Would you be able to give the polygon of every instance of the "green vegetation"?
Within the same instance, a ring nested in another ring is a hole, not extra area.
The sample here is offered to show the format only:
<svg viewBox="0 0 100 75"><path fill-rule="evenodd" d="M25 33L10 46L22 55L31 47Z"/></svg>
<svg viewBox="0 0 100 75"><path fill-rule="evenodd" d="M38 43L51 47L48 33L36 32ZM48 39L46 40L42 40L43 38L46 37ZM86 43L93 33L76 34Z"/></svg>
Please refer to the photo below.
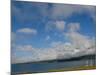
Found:
<svg viewBox="0 0 100 75"><path fill-rule="evenodd" d="M79 66L81 67L75 67L69 68L57 69L47 71L49 72L55 72L68 71L72 71L81 70L85 70L96 69L96 66Z"/></svg>

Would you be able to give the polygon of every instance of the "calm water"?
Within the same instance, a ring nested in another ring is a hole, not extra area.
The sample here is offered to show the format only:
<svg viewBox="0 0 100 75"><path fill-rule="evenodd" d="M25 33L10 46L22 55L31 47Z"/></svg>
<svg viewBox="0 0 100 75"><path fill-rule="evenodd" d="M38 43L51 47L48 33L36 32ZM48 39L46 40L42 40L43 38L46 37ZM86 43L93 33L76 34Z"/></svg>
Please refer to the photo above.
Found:
<svg viewBox="0 0 100 75"><path fill-rule="evenodd" d="M86 60L72 61L68 61L60 62L56 62L46 63L48 62L37 63L23 64L12 64L12 68L11 66L12 70L12 73L17 73L30 72L34 73L39 72L47 72L49 70L55 69L68 68L82 66L84 66L88 64L89 65L95 65L95 59L91 59L93 60Z"/></svg>

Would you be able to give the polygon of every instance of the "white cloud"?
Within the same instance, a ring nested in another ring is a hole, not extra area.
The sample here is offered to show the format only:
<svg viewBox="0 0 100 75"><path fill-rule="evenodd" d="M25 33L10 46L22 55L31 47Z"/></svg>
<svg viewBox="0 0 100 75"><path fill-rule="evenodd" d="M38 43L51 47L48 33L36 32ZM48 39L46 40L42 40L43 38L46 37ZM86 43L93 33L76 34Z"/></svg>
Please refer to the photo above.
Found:
<svg viewBox="0 0 100 75"><path fill-rule="evenodd" d="M23 33L28 34L32 34L36 35L37 34L37 30L36 29L28 28L23 28L16 31L19 33Z"/></svg>
<svg viewBox="0 0 100 75"><path fill-rule="evenodd" d="M71 43L75 48L79 49L81 53L79 54L81 55L85 53L83 52L88 53L90 54L95 52L95 40L89 37L90 36L83 35L78 32L77 32L80 28L80 24L79 23L75 23L74 25L74 23L70 23L69 25L68 23L69 32L67 33L65 33L65 37L66 35L67 39L68 37Z"/></svg>
<svg viewBox="0 0 100 75"><path fill-rule="evenodd" d="M78 23L70 23L67 25L70 32L75 32L79 30L80 30L80 24Z"/></svg>
<svg viewBox="0 0 100 75"><path fill-rule="evenodd" d="M91 54L95 54L95 39L89 37L81 34L76 31L80 30L80 24L78 23L69 23L68 26L68 32L64 34L65 36L65 37L69 38L70 42L63 43L59 41L57 42L52 42L51 44L51 48L35 48L31 45L17 45L19 46L14 45L12 49L15 49L11 51L13 51L16 50L15 53L16 54L12 56L12 63L20 63L33 61L33 62L37 61L50 60L55 59L59 59L70 58L84 55ZM20 57L17 56L16 52L16 51L18 52L20 53L20 51L24 53L25 52L28 52L33 54L31 55L30 55L27 53L29 55L24 56L26 55L24 55ZM12 40L15 39L15 35L16 34L12 33ZM47 35L46 40L49 40L50 38L50 36L48 36Z"/></svg>
<svg viewBox="0 0 100 75"><path fill-rule="evenodd" d="M20 50L24 52L26 51L30 51L30 52L34 54L32 55L25 55L27 56L23 55L22 57L17 57L16 55L13 59L12 57L12 63L18 63L29 62L33 61L31 62L42 61L47 60L60 59L76 57L89 54L95 54L95 45L92 41L91 39L91 42L88 44L91 46L85 46L81 48L80 47L82 44L78 46L74 46L74 44L68 43L66 43L56 44L56 47L55 44L53 44L54 46L53 46L50 48L35 48L31 46L27 46L25 47L24 45L24 48L22 47L18 49L22 49ZM89 45L86 43L85 43L85 44Z"/></svg>
<svg viewBox="0 0 100 75"><path fill-rule="evenodd" d="M55 24L57 29L61 31L63 31L65 27L65 21L56 21Z"/></svg>
<svg viewBox="0 0 100 75"><path fill-rule="evenodd" d="M95 39L91 37L91 38L88 36L78 33L77 31L80 30L80 24L78 23L72 23L68 24L68 27L69 31L65 33L64 32L64 36L68 39L69 37L70 42L66 42L64 43L60 41L56 42L52 42L51 45L51 47L49 48L35 48L31 45L25 45L13 46L15 47L11 49L15 49L12 51L16 50L15 52L15 54L17 50L20 54L20 50L23 53L27 52L32 53L31 55L27 53L29 55L25 55L18 57L17 54L14 56L12 56L12 63L20 63L34 61L32 62L47 60L60 59L76 57L84 55L93 54L95 54L96 49L95 48ZM48 39L51 37L47 36L47 40Z"/></svg>
<svg viewBox="0 0 100 75"><path fill-rule="evenodd" d="M88 50L86 49L93 47L91 46L96 46L92 44L96 43L95 42L95 40L93 40L87 36L80 34L76 32L73 32L65 34L67 38L68 36L70 38L70 42L71 42L73 46L81 50Z"/></svg>
<svg viewBox="0 0 100 75"><path fill-rule="evenodd" d="M15 56L12 56L12 63L19 63L33 61L33 62L37 61L46 60L58 59L69 58L83 55L90 54L94 54L95 52L95 39L93 39L89 37L84 35L77 32L78 31L80 30L80 24L78 23L72 23L68 24L68 26L69 32L65 33L65 37L70 39L70 43L55 42L51 43L52 48L45 48L43 49L39 48L35 48L31 45L24 45L18 46L14 45L14 48L11 49L17 50L20 54L20 51L25 52L30 52L33 54L31 55L19 57L17 57L17 53ZM70 17L73 13L81 14L81 13L85 12L89 13L89 15L93 18L95 18L95 7L93 6L70 5L54 4L53 5L51 9L49 11L47 5L48 4L44 5L39 4L41 5L33 5L37 7L37 9L39 8L43 11L41 13L39 10L39 14L40 12L43 17L43 15L46 16L51 17L53 19L57 19L56 21L49 21L46 26L46 30L51 30L55 28L59 30L59 31L63 31L65 27L65 22L60 20L60 22L58 19L62 19ZM31 15L31 14L27 16L26 14L28 13L27 10L29 9L25 10L25 13L21 13L23 12L18 8L15 6L13 6L13 14L17 14L17 20L21 20L22 22L22 19L24 24L25 20L29 22L31 21L36 18L36 17L37 16L33 17L35 15ZM35 29L27 28L23 28L16 31L19 33L30 34L35 34L35 35L37 34L37 30ZM12 40L15 40L16 35L12 33ZM50 36L48 36L47 35L46 40L50 39ZM45 6L42 9L41 8L41 6ZM32 20L30 20L31 18ZM22 16L23 15L25 16ZM16 51L15 52L16 54Z"/></svg>
<svg viewBox="0 0 100 75"><path fill-rule="evenodd" d="M31 51L35 49L31 46L33 45L24 45L22 46L18 46L17 45L16 50L27 51Z"/></svg>
<svg viewBox="0 0 100 75"><path fill-rule="evenodd" d="M38 52L38 60L37 61L50 60L56 59L57 57L56 51L54 49L50 48L46 48L44 49L40 49Z"/></svg>
<svg viewBox="0 0 100 75"><path fill-rule="evenodd" d="M66 22L62 20L63 21L56 20L58 21L48 21L45 28L47 32L48 31L56 30L60 31L64 31L65 26Z"/></svg>
<svg viewBox="0 0 100 75"><path fill-rule="evenodd" d="M60 45L64 44L60 41L56 41L58 42L53 42L51 43L51 47L55 47L59 45Z"/></svg>

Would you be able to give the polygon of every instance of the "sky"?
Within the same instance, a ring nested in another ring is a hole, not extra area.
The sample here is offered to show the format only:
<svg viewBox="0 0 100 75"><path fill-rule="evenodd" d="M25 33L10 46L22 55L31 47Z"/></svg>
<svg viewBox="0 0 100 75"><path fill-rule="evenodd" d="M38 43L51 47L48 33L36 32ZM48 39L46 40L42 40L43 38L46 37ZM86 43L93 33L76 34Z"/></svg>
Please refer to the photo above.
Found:
<svg viewBox="0 0 100 75"><path fill-rule="evenodd" d="M59 59L70 58L84 55L91 54L95 54L95 49L96 31L96 8L95 6L87 5L78 5L66 4L50 3L36 2L18 1L12 1L11 10L11 24L12 22L11 29L11 57L12 63L20 63L29 62L34 61L32 62L46 60Z"/></svg>

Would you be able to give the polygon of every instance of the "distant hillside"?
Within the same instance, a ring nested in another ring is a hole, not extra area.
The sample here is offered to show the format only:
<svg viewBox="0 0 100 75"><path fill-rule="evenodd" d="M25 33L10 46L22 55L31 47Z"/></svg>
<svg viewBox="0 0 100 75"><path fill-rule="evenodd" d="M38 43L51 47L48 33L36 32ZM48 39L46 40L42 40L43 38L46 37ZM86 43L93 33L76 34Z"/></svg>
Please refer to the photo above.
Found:
<svg viewBox="0 0 100 75"><path fill-rule="evenodd" d="M83 60L96 59L96 55L83 55L85 56L75 57L67 59L61 59L49 60L42 61L32 62L20 63L16 63L19 64L24 64L37 63L41 63L45 62L49 63L54 62L59 62L70 61L74 61Z"/></svg>
<svg viewBox="0 0 100 75"><path fill-rule="evenodd" d="M83 60L92 59L96 59L96 55L84 55L86 56L75 57L68 59L64 59L56 60L60 62L65 61L72 61Z"/></svg>

